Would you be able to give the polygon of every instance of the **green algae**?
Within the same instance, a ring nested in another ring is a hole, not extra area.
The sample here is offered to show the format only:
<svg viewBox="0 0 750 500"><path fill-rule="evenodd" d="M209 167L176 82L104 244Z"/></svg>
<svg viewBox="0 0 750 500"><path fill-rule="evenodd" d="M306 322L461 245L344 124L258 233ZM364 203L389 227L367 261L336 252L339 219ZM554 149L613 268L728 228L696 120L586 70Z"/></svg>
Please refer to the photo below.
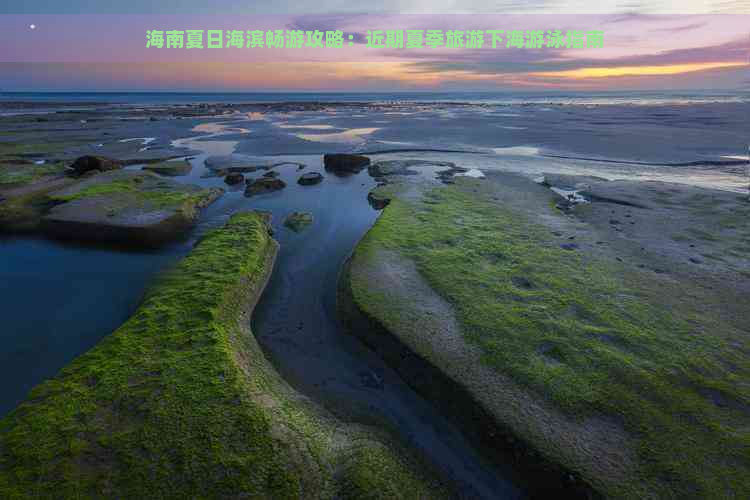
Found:
<svg viewBox="0 0 750 500"><path fill-rule="evenodd" d="M258 297L273 264L277 246L270 236L265 216L254 212L234 215L224 227L206 234L189 256L162 277L130 319L91 350L74 361L55 377L32 390L26 401L0 422L0 498L78 498L101 497L130 498L302 498L361 497L354 486L368 492L366 498L385 498L392 488L407 492L406 498L433 497L421 475L369 431L339 422L290 389L267 362L247 326L249 309ZM390 490L379 490L391 481Z"/></svg>
<svg viewBox="0 0 750 500"><path fill-rule="evenodd" d="M624 263L561 248L548 229L514 208L498 203L475 182L432 190L420 198L396 196L354 253L353 264L383 257L382 248L411 259L430 286L454 307L465 341L481 349L483 363L510 377L575 420L602 415L623 425L638 455L633 477L586 477L607 495L632 498L646 494L683 497L746 496L750 491L750 436L747 431L750 414L750 388L742 381L750 378L747 332L696 304L686 283L667 284L643 270L628 268ZM386 325L399 325L398 315L410 314L409 304L385 291L373 290L366 274L351 276L352 293L360 308ZM379 188L379 195L399 194L399 188ZM583 462L594 463L600 457L587 455L583 446ZM393 332L397 335L418 338L423 332ZM587 467L563 463L584 474ZM521 430L525 424L520 420L509 423ZM427 341L421 354L430 357ZM544 443L549 450L561 445Z"/></svg>
<svg viewBox="0 0 750 500"><path fill-rule="evenodd" d="M38 165L23 165L8 163L0 164L0 188L12 188L22 186L45 179L46 178L63 174L65 171L65 166L63 162Z"/></svg>
<svg viewBox="0 0 750 500"><path fill-rule="evenodd" d="M78 189L69 190L62 193L55 193L50 196L54 201L63 202L68 202L88 198L125 195L134 202L148 204L157 208L163 208L188 204L195 205L207 196L209 190L191 189L186 189L171 182L160 180L150 174L125 176L100 183L90 183Z"/></svg>

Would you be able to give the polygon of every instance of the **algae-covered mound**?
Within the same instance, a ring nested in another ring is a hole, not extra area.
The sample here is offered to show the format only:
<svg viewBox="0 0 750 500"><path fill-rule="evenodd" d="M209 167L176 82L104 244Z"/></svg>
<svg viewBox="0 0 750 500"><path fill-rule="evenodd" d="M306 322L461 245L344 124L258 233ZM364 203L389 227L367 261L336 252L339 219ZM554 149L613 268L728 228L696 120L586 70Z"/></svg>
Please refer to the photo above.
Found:
<svg viewBox="0 0 750 500"><path fill-rule="evenodd" d="M41 217L52 204L46 194L72 184L74 180L64 175L66 169L65 164L61 162L37 165L31 162L21 162L17 161L0 163L0 232L29 232L35 230Z"/></svg>
<svg viewBox="0 0 750 500"><path fill-rule="evenodd" d="M748 498L750 494L750 331L741 311L747 302L747 288L729 267L716 275L685 260L672 267L660 268L663 248L650 249L648 241L639 240L637 225L626 232L609 220L616 206L591 204L582 206L580 217L555 210L556 194L517 175L489 175L486 181L459 179L449 187L388 185L377 190L392 201L356 249L342 281L342 309L349 312L348 327L385 356L417 390L442 405L489 454L512 453L519 465L553 472L548 476L535 475L529 490L564 487L567 480L581 490L618 498ZM622 221L649 220L648 208L623 207ZM743 262L746 270L750 256L745 250Z"/></svg>
<svg viewBox="0 0 750 500"><path fill-rule="evenodd" d="M196 186L178 183L149 172L127 171L112 171L95 175L48 196L53 202L58 203L43 219L43 229L52 235L83 240L104 240L146 245L159 244L178 237L197 220L199 210L216 200L223 192L219 189L203 189Z"/></svg>
<svg viewBox="0 0 750 500"><path fill-rule="evenodd" d="M61 176L65 171L65 165L61 162L40 164L15 162L0 162L0 195L4 191L16 189L52 179Z"/></svg>
<svg viewBox="0 0 750 500"><path fill-rule="evenodd" d="M0 422L0 498L340 498L353 497L381 498L396 490L406 498L430 498L434 495L408 462L366 428L341 423L289 388L265 359L249 328L249 315L271 271L278 246L269 235L267 217L257 213L236 214L225 226L206 235L188 256L161 278L129 321L59 373L57 377L36 387L22 404Z"/></svg>

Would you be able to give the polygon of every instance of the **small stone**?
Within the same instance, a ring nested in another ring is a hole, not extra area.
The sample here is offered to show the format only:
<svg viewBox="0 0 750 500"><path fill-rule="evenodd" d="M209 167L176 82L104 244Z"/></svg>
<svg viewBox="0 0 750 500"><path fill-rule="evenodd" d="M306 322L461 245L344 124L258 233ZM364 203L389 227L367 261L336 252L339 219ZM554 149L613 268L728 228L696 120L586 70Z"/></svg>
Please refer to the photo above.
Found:
<svg viewBox="0 0 750 500"><path fill-rule="evenodd" d="M311 213L305 212L299 212L295 211L288 215L284 221L284 226L290 229L295 232L300 232L302 231L313 222L313 217Z"/></svg>
<svg viewBox="0 0 750 500"><path fill-rule="evenodd" d="M245 196L250 196L268 193L280 190L286 188L286 183L279 179L276 179L263 177L253 181L249 179L246 181L247 185L245 192Z"/></svg>
<svg viewBox="0 0 750 500"><path fill-rule="evenodd" d="M245 180L243 174L234 172L236 173L230 173L225 177L224 182L228 185L234 185L242 183Z"/></svg>
<svg viewBox="0 0 750 500"><path fill-rule="evenodd" d="M318 184L323 181L323 176L317 172L310 172L302 175L298 180L298 184L303 185L313 185Z"/></svg>

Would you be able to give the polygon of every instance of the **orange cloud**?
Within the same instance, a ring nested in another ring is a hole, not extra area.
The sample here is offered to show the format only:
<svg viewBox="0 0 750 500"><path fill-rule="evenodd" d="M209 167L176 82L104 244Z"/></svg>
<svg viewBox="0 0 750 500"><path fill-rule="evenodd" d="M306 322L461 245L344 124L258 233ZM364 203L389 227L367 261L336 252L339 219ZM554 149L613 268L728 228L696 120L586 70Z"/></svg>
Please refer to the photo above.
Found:
<svg viewBox="0 0 750 500"><path fill-rule="evenodd" d="M712 63L695 63L664 65L640 66L591 67L569 70L529 73L533 76L553 78L560 78L581 79L632 76L648 76L671 75L705 70L746 66L750 66L744 62L714 62Z"/></svg>

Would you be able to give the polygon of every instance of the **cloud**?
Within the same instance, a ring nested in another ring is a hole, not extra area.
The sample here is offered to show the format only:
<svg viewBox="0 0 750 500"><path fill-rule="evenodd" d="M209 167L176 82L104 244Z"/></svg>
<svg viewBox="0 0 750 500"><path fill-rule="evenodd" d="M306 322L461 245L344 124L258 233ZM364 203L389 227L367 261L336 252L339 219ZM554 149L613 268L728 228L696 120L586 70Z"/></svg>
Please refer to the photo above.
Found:
<svg viewBox="0 0 750 500"><path fill-rule="evenodd" d="M698 23L693 23L685 25L672 27L658 28L650 30L648 31L655 32L665 32L672 33L686 31L691 31L702 27L706 25L705 21Z"/></svg>
<svg viewBox="0 0 750 500"><path fill-rule="evenodd" d="M428 60L415 61L412 65L422 71L472 71L483 74L490 73L498 74L511 73L569 71L586 68L637 67L645 67L701 64L746 63L750 42L746 38L727 43L711 46L672 50L654 54L643 54L603 59L579 58L567 58L564 53L558 53L542 50L533 50L515 49L499 52L484 50L468 51L462 54L461 60L432 58ZM429 54L422 54L424 60L429 58Z"/></svg>

